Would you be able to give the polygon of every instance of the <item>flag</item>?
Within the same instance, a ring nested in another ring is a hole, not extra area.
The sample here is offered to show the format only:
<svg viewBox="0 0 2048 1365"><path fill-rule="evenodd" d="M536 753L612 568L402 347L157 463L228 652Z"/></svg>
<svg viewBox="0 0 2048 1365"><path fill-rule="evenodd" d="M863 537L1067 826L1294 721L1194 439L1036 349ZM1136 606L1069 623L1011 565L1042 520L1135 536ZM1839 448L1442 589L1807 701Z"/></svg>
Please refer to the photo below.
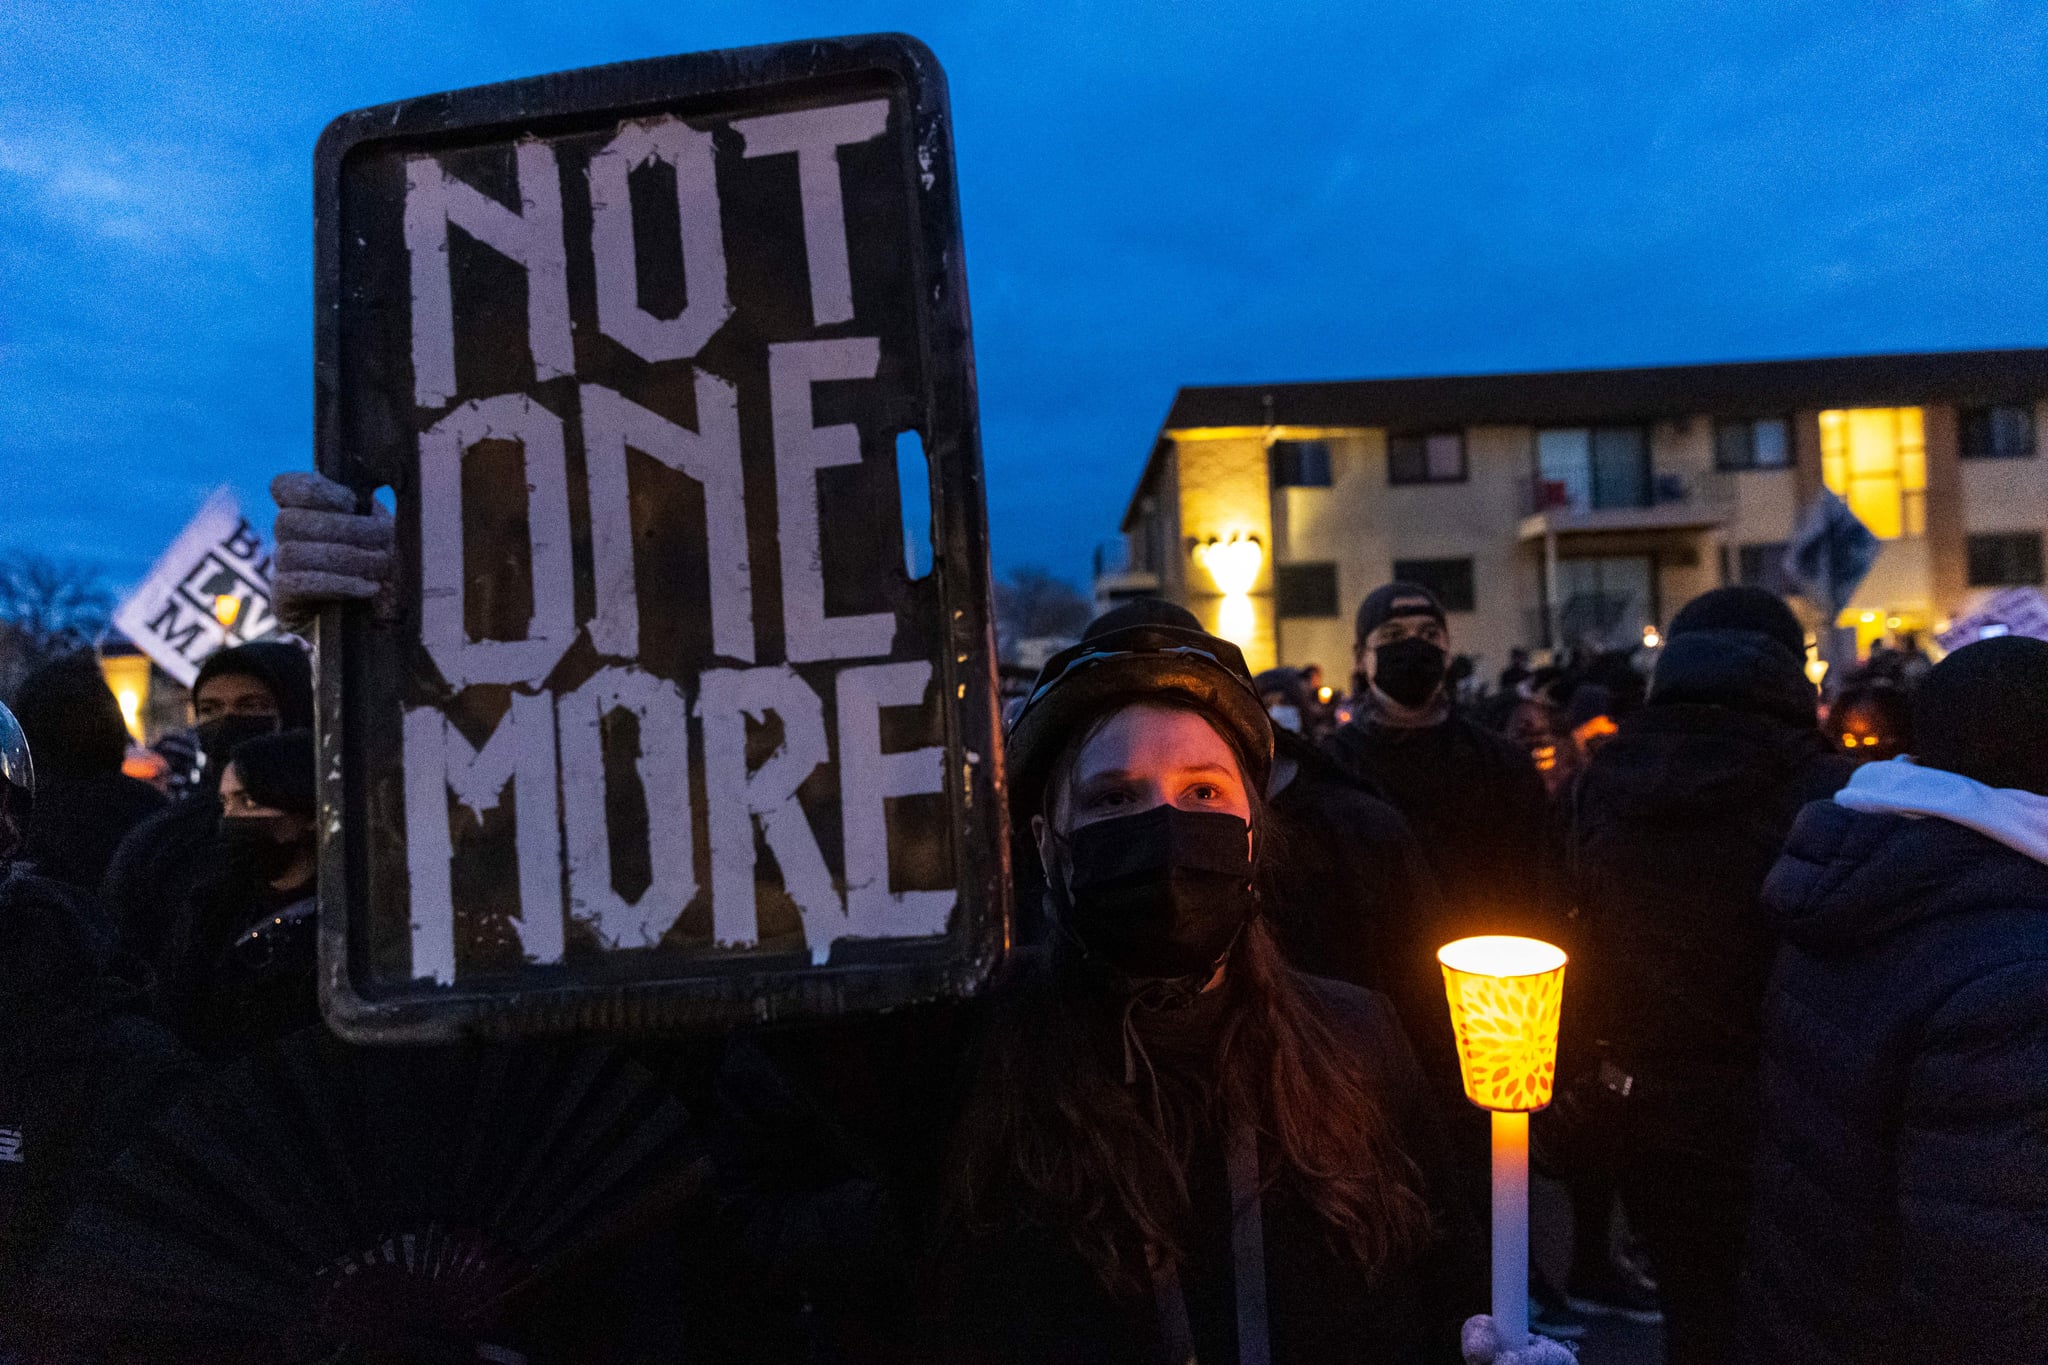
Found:
<svg viewBox="0 0 2048 1365"><path fill-rule="evenodd" d="M1787 547L1783 568L1787 577L1804 597L1837 613L1846 606L1873 565L1882 543L1855 515L1848 505L1832 491L1822 488Z"/></svg>

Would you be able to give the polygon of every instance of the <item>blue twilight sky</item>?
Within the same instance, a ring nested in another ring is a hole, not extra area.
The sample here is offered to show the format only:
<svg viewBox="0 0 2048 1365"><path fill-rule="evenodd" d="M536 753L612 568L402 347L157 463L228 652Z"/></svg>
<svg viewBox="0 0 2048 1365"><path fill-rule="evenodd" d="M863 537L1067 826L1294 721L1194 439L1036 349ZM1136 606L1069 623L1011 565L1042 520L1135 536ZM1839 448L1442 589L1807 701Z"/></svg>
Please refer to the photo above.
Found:
<svg viewBox="0 0 2048 1365"><path fill-rule="evenodd" d="M2021 3L1718 4L1687 0L1286 3L676 0L205 4L15 0L0 6L0 542L97 560L120 580L138 576L212 484L230 480L263 509L269 472L310 463L311 148L338 112L404 96L618 59L829 34L902 28L928 41L949 69L954 103L997 568L1037 563L1084 582L1090 547L1110 535L1176 385L2048 344L2048 4Z"/></svg>

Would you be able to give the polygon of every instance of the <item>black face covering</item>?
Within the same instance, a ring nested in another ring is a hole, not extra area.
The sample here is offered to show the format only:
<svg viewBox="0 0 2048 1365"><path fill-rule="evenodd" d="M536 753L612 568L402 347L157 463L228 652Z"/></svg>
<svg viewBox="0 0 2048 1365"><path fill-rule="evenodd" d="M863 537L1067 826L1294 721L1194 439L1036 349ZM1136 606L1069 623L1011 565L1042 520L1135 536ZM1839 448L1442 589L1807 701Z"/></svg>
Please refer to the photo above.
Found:
<svg viewBox="0 0 2048 1365"><path fill-rule="evenodd" d="M274 714L229 714L216 717L196 726L195 734L205 759L203 781L210 786L217 786L222 772L229 762L234 748L245 740L276 732L280 727L280 718Z"/></svg>
<svg viewBox="0 0 2048 1365"><path fill-rule="evenodd" d="M1186 811L1163 805L1137 814L1088 824L1074 831L1069 841L1070 874L1063 914L1070 931L1091 956L1128 978L1176 978L1212 971L1255 913L1246 821L1230 814Z"/></svg>
<svg viewBox="0 0 2048 1365"><path fill-rule="evenodd" d="M223 858L232 870L268 884L285 874L300 851L302 841L280 842L277 836L278 818L273 816L224 817L220 823Z"/></svg>
<svg viewBox="0 0 2048 1365"><path fill-rule="evenodd" d="M1376 661L1372 679L1373 685L1388 698L1405 707L1418 708L1428 703L1446 677L1447 656L1443 648L1419 636L1412 636L1375 648Z"/></svg>

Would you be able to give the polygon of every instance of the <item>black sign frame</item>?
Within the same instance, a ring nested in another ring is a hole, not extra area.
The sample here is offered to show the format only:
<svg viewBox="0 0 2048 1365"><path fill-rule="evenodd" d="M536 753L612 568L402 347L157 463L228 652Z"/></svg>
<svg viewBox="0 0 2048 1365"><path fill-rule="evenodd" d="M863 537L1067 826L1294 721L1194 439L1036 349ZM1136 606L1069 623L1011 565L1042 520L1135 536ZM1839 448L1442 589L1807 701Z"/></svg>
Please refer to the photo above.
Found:
<svg viewBox="0 0 2048 1365"><path fill-rule="evenodd" d="M971 995L986 981L1010 941L1010 878L990 593L987 522L949 105L943 72L932 52L912 37L882 34L664 57L437 94L355 111L330 123L315 149L316 467L355 491L367 511L373 492L416 456L413 432L369 431L351 414L352 385L408 381L388 365L359 376L349 318L368 305L349 264L351 222L345 178L354 157L490 143L672 113L745 117L750 99L805 99L862 81L894 88L909 116L908 138L891 124L910 194L910 257L922 382L912 404L898 403L901 427L920 434L930 474L932 580L941 614L931 625L933 677L943 729L944 789L957 903L942 939L875 940L873 952L817 966L741 955L680 974L578 973L566 962L544 980L496 979L483 985L378 982L370 969L370 940L391 933L388 881L372 886L372 821L390 818L391 784L404 781L389 723L370 724L373 706L396 706L391 690L405 652L420 650L419 604L344 604L322 612L316 655L320 846L320 1003L331 1028L352 1042L425 1043L463 1036L597 1030L672 1032L841 1015ZM399 488L400 588L419 586L420 511Z"/></svg>

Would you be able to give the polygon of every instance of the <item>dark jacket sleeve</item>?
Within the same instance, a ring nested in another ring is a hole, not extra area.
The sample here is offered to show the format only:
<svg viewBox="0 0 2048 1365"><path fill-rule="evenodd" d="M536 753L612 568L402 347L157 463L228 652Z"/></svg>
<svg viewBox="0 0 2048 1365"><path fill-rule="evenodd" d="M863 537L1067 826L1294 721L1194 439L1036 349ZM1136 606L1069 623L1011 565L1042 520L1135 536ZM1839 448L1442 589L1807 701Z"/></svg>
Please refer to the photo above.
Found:
<svg viewBox="0 0 2048 1365"><path fill-rule="evenodd" d="M1941 1363L2048 1359L2048 1141L2048 960L2032 959L1980 976L1949 998L1927 1026L1909 1074L1899 1149L1899 1196L1903 1226L1901 1284L1906 1340L1916 1361Z"/></svg>

